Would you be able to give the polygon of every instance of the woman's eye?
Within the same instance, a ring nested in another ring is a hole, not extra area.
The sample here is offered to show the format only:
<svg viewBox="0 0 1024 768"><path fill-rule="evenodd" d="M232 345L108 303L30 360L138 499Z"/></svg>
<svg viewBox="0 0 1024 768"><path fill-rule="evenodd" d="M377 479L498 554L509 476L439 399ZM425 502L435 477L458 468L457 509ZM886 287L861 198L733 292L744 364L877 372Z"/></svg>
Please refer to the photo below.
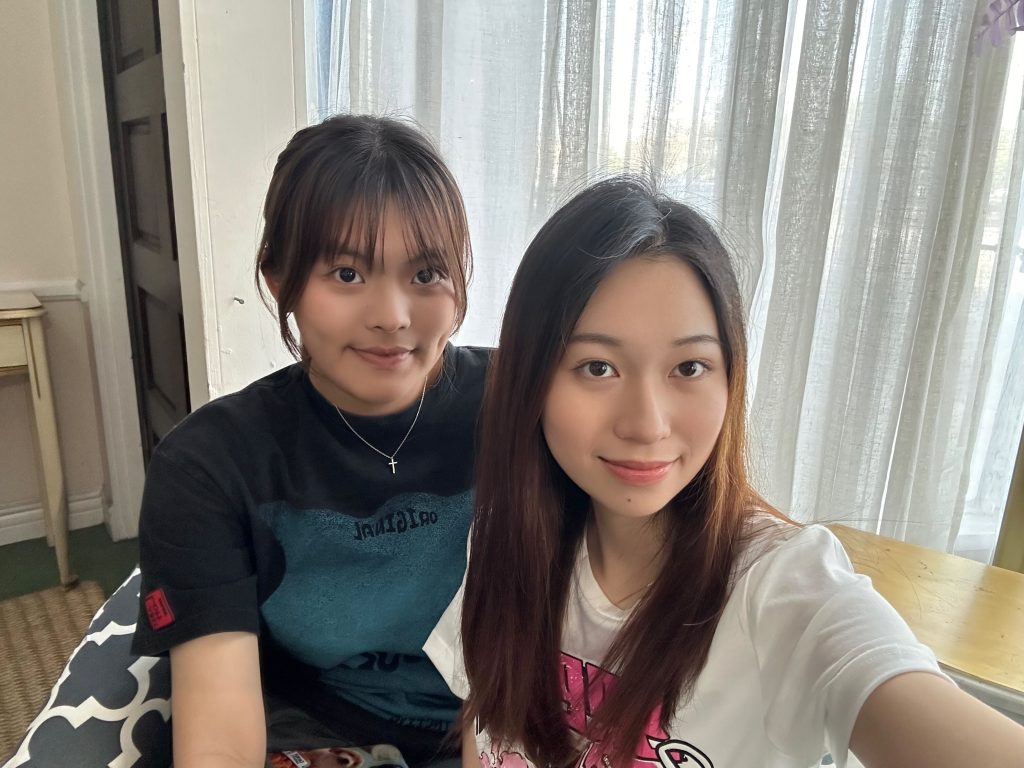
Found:
<svg viewBox="0 0 1024 768"><path fill-rule="evenodd" d="M709 366L701 361L691 360L678 365L676 369L683 378L697 378L710 370Z"/></svg>
<svg viewBox="0 0 1024 768"><path fill-rule="evenodd" d="M608 363L604 361L591 361L582 365L581 368L587 377L592 378L607 378L615 375L615 369Z"/></svg>
<svg viewBox="0 0 1024 768"><path fill-rule="evenodd" d="M414 282L421 285L430 285L441 281L444 276L439 270L432 268L425 268L415 273Z"/></svg>
<svg viewBox="0 0 1024 768"><path fill-rule="evenodd" d="M334 273L339 281L347 284L362 283L362 278L355 269L348 267L343 267L336 270Z"/></svg>

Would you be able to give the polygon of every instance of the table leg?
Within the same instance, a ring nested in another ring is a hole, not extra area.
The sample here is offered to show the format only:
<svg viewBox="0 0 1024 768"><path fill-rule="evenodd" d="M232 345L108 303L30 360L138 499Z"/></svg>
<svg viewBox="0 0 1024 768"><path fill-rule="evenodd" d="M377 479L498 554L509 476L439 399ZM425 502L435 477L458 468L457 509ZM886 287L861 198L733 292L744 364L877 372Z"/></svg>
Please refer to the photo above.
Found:
<svg viewBox="0 0 1024 768"><path fill-rule="evenodd" d="M51 536L56 556L61 583L68 588L77 582L77 576L71 573L68 548L68 515L55 414L41 316L24 319L31 392L40 454L44 513L47 518L47 532Z"/></svg>

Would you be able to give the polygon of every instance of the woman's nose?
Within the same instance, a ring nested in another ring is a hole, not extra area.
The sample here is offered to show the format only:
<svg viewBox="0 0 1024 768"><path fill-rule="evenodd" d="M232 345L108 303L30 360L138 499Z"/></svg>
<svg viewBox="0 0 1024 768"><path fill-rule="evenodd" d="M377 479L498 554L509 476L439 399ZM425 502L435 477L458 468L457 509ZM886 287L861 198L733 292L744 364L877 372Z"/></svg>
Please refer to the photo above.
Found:
<svg viewBox="0 0 1024 768"><path fill-rule="evenodd" d="M409 302L403 291L389 280L385 280L370 294L367 309L367 325L372 328L387 333L394 333L409 326L410 320Z"/></svg>
<svg viewBox="0 0 1024 768"><path fill-rule="evenodd" d="M668 404L666 394L661 392L655 383L642 382L635 386L626 388L618 404L619 410L615 420L614 433L621 439L644 444L649 444L662 440L670 434L670 421L667 409Z"/></svg>

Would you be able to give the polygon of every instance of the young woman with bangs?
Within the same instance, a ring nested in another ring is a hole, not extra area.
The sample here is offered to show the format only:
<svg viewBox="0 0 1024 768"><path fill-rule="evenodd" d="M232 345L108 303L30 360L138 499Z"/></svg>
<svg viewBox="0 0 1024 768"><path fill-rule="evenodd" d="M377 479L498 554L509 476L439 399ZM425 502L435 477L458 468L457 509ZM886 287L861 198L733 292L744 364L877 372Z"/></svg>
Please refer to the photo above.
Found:
<svg viewBox="0 0 1024 768"><path fill-rule="evenodd" d="M425 647L455 693L464 699L464 766L523 768L527 766L769 768L818 766L827 752L841 768L851 748L867 766L1007 766L1024 753L1024 729L958 690L891 607L853 570L840 544L825 527L797 525L772 508L748 483L745 470L746 349L743 306L730 256L702 216L632 178L596 183L555 213L530 245L515 276L485 397L478 467L476 510L465 582Z"/></svg>
<svg viewBox="0 0 1024 768"><path fill-rule="evenodd" d="M180 768L199 766L263 766L269 752L386 743L396 745L411 765L433 764L443 758L442 741L460 706L422 651L422 644L456 590L464 572L476 425L489 351L451 346L449 338L464 318L471 253L463 202L455 181L428 140L409 124L385 118L345 115L299 131L278 158L267 195L256 271L276 305L281 337L300 361L196 410L160 442L148 469L140 527L142 610L134 641L135 653L171 655L174 765Z"/></svg>

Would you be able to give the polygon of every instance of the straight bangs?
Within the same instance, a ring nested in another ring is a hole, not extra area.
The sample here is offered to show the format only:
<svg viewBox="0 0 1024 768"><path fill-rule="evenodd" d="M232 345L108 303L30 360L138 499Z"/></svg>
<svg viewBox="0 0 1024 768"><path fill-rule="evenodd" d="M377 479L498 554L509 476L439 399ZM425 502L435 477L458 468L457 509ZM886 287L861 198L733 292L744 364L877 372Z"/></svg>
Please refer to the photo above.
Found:
<svg viewBox="0 0 1024 768"><path fill-rule="evenodd" d="M388 191L388 200L398 207L406 227L406 246L410 252L423 257L426 265L449 278L455 291L456 303L455 330L461 326L466 314L468 286L471 276L472 253L469 229L464 207L454 180L444 168L433 165L428 158L419 158L428 164L424 168L410 167L395 164L388 178L395 182Z"/></svg>
<svg viewBox="0 0 1024 768"><path fill-rule="evenodd" d="M313 207L314 214L307 218L313 222L319 222L319 228L312 233L309 251L303 255L303 261L308 261L307 275L317 263L333 265L342 254L360 255L373 260L387 210L390 202L382 185L369 178L370 174L364 174L352 183L331 185L329 197L320 205Z"/></svg>

